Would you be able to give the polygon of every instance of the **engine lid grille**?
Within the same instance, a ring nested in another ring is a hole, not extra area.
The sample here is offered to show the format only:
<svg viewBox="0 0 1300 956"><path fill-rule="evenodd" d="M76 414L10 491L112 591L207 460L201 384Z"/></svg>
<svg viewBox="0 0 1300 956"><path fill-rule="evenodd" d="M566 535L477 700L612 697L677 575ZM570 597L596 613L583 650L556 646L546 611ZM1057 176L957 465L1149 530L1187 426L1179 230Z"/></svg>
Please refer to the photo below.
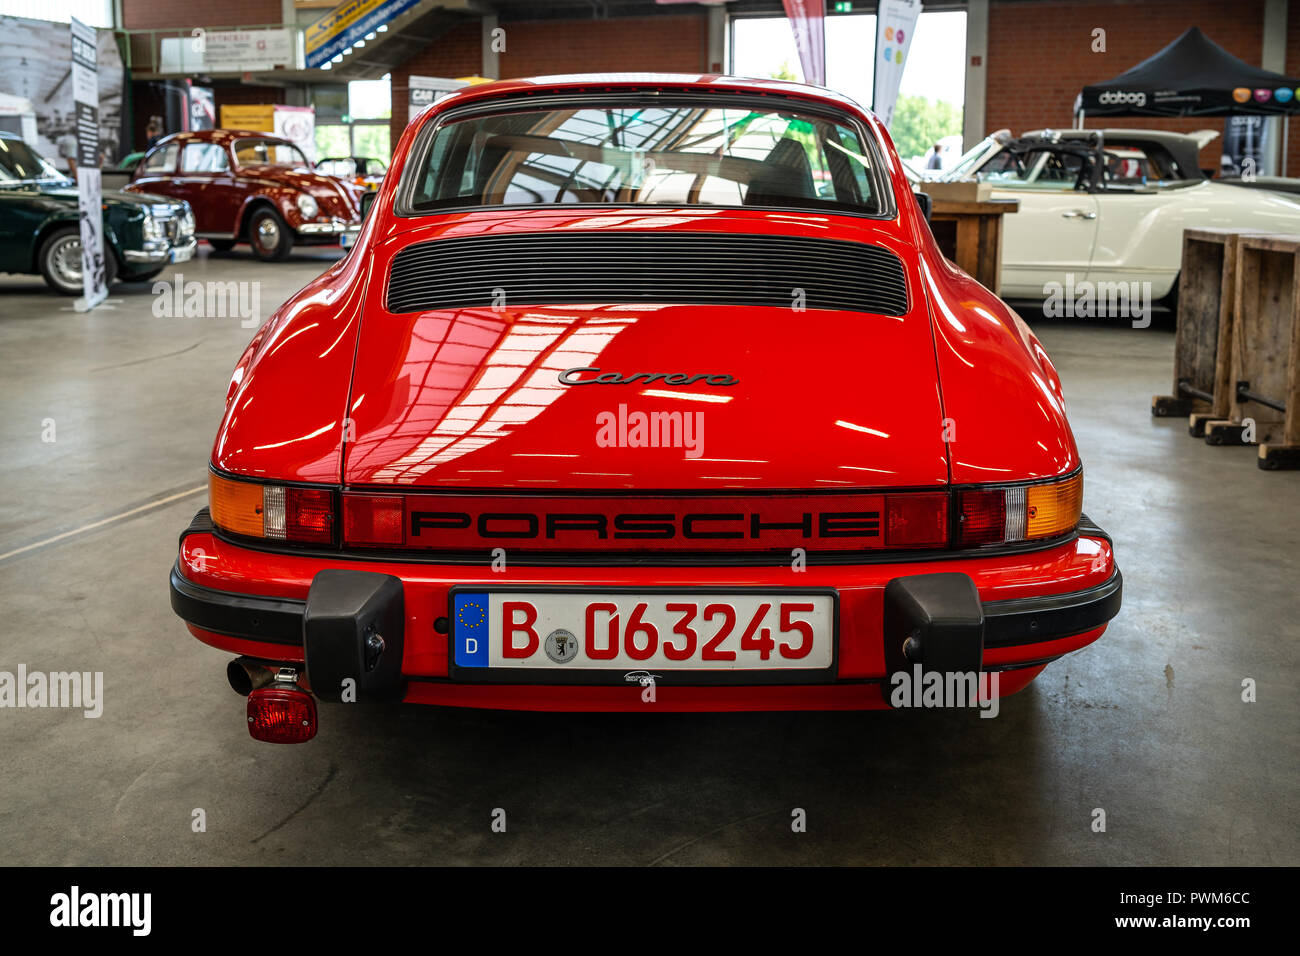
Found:
<svg viewBox="0 0 1300 956"><path fill-rule="evenodd" d="M387 309L396 313L443 309L524 305L655 303L745 305L855 311L901 317L908 309L907 285L901 260L886 248L853 242L807 237L655 232L568 232L436 239L405 248L394 257L387 294Z"/></svg>

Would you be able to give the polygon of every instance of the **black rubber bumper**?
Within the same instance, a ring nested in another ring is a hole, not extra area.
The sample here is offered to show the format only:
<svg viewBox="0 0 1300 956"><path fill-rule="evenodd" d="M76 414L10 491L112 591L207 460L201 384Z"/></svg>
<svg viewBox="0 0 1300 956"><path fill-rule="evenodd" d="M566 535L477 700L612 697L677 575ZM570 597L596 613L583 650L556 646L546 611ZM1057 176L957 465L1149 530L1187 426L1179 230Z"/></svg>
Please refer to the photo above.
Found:
<svg viewBox="0 0 1300 956"><path fill-rule="evenodd" d="M1108 622L1118 614L1122 604L1122 576L1117 567L1111 577L1102 584L1088 590L983 603L985 618L985 646L991 648L1009 647L1041 643L1079 634L1092 630Z"/></svg>
<svg viewBox="0 0 1300 956"><path fill-rule="evenodd" d="M1122 599L1122 577L1117 569L1107 582L1087 590L1027 598L981 603L982 623L982 648L997 648L1043 643L1080 634L1104 625L1118 613ZM307 601L236 594L203 587L187 580L176 566L170 574L171 605L176 614L191 625L220 634L271 643L303 647L305 622ZM919 597L920 609L908 609L902 621L949 621L959 619L969 621L972 612L968 604L944 608L941 594ZM908 633L901 633L900 646ZM893 580L907 582L908 576Z"/></svg>
<svg viewBox="0 0 1300 956"><path fill-rule="evenodd" d="M207 588L185 579L177 564L170 574L171 605L176 614L195 627L223 635L302 648L309 682L317 696L325 700L391 699L399 696L403 682L400 671L404 640L404 596L401 581L393 576L353 570L323 570L315 576L307 601L236 594Z"/></svg>
<svg viewBox="0 0 1300 956"><path fill-rule="evenodd" d="M193 626L222 635L303 648L308 672L317 671L324 699L338 699L347 686L371 698L392 697L400 691L404 621L402 581L392 576L353 570L326 570L317 575L307 601L246 595L206 588L185 578L177 562L170 574L171 606L177 615ZM996 601L981 601L971 578L963 573L903 575L890 579L885 588L883 629L886 671L891 674L920 665L924 671L967 672L983 670L984 650L1038 645L1082 634L1104 625L1119 613L1122 601L1122 577L1117 567L1107 582L1086 590ZM1109 536L1084 515L1079 534L1110 541ZM210 530L210 518L202 510L185 533ZM1029 657L1034 664L1060 655L1045 648L1041 657ZM1005 667L1029 666L1020 662Z"/></svg>
<svg viewBox="0 0 1300 956"><path fill-rule="evenodd" d="M245 595L217 590L198 585L185 578L176 564L170 573L170 598L173 611L181 618L193 626L220 634L271 643L303 646L303 623L306 607L306 601Z"/></svg>

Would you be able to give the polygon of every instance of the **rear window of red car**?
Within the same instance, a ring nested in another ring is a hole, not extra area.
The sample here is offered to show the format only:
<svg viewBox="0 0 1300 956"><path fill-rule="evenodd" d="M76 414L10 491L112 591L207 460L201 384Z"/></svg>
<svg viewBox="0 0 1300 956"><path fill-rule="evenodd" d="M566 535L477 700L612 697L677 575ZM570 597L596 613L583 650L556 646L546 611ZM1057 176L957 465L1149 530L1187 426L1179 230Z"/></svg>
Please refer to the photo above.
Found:
<svg viewBox="0 0 1300 956"><path fill-rule="evenodd" d="M870 215L883 214L881 164L856 126L821 115L765 105L683 105L578 106L481 114L439 123L418 155L404 204L409 215L461 207L587 204L825 208Z"/></svg>
<svg viewBox="0 0 1300 956"><path fill-rule="evenodd" d="M254 165L266 165L311 168L300 149L289 143L265 139L241 139L234 142L233 148L237 163L241 166Z"/></svg>

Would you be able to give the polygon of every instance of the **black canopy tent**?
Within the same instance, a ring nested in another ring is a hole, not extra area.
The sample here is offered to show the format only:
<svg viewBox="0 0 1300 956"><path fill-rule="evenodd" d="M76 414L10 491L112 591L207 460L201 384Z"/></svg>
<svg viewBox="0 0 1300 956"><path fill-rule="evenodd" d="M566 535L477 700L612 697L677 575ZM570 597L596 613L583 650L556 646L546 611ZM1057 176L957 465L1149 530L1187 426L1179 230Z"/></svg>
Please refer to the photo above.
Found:
<svg viewBox="0 0 1300 956"><path fill-rule="evenodd" d="M1230 54L1194 26L1154 55L1112 79L1085 87L1076 101L1075 115L1100 116L1150 116L1173 117L1241 115L1287 115L1300 113L1300 80L1253 66Z"/></svg>
<svg viewBox="0 0 1300 956"><path fill-rule="evenodd" d="M1285 171L1290 115L1300 113L1300 79L1255 67L1226 51L1194 26L1157 53L1110 80L1086 86L1076 100L1075 115L1080 127L1085 116L1141 116L1174 117L1249 115L1283 117L1282 166Z"/></svg>

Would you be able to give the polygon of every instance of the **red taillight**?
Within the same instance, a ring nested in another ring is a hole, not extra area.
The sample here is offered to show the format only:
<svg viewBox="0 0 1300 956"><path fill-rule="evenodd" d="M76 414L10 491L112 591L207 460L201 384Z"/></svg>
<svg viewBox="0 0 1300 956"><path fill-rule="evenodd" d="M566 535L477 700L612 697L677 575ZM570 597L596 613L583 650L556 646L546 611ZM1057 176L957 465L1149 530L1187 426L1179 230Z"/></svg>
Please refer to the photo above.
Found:
<svg viewBox="0 0 1300 956"><path fill-rule="evenodd" d="M1001 542L1005 540L1006 520L1005 494L1002 488L990 490L966 490L958 493L958 512L959 516L958 539L959 546L968 546Z"/></svg>
<svg viewBox="0 0 1300 956"><path fill-rule="evenodd" d="M247 718L250 735L256 740L275 743L302 743L314 738L317 730L317 712L314 698L308 692L288 687L273 686L252 690L247 699Z"/></svg>
<svg viewBox="0 0 1300 956"><path fill-rule="evenodd" d="M334 519L333 496L331 491L289 487L285 489L285 536L288 540L330 544L333 539L333 523Z"/></svg>
<svg viewBox="0 0 1300 956"><path fill-rule="evenodd" d="M892 494L886 496L886 548L909 548L944 547L948 540L948 493L924 493L920 494Z"/></svg>
<svg viewBox="0 0 1300 956"><path fill-rule="evenodd" d="M344 543L350 545L393 545L400 546L405 544L404 524L404 499L396 496L360 495L346 494L343 500L344 530Z"/></svg>

